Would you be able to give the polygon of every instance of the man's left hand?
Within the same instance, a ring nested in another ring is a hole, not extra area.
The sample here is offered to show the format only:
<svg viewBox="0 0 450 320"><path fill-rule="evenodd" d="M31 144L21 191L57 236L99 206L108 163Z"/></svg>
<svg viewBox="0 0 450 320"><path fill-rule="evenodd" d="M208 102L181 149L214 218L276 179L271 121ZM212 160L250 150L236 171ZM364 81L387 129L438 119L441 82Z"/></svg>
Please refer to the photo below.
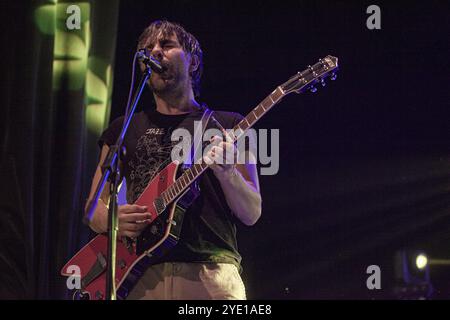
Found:
<svg viewBox="0 0 450 320"><path fill-rule="evenodd" d="M212 146L205 156L204 161L211 166L210 167L218 178L228 177L236 173L236 165L238 157L238 151L231 137L224 131L225 141L219 136L215 136L210 140Z"/></svg>

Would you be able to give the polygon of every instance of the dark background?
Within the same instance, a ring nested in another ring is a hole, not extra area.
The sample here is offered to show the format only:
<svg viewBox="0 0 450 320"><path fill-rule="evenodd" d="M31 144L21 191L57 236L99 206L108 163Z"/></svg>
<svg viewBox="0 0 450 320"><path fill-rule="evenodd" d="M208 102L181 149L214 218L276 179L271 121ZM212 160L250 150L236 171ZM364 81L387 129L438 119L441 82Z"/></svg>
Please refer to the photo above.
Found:
<svg viewBox="0 0 450 320"><path fill-rule="evenodd" d="M395 2L352 1L174 1L154 2L122 1L120 6L113 101L111 120L122 114L128 91L131 62L139 34L153 19L165 19L178 22L198 38L204 53L204 69L201 99L213 108L247 113L274 89L295 73L329 54L339 58L340 69L338 79L317 92L289 96L260 121L255 128L280 129L280 168L277 175L260 177L263 202L263 216L255 226L240 228L240 250L243 255L244 277L250 298L299 299L356 299L391 298L394 284L394 253L402 248L423 249L433 258L450 258L449 108L449 4L445 1ZM450 298L450 267L430 266L436 298ZM369 291L366 286L366 267L374 264L381 267L382 290ZM368 30L366 7L375 3L381 7L381 30ZM147 92L140 105L151 103L151 95Z"/></svg>
<svg viewBox="0 0 450 320"><path fill-rule="evenodd" d="M401 250L424 250L431 259L450 260L450 188L449 115L450 36L449 1L176 1L84 0L90 4L90 23L92 42L89 54L108 64L115 60L111 121L123 114L130 84L131 64L138 36L154 19L166 19L180 23L200 41L204 54L201 100L212 108L247 113L288 78L327 55L338 56L340 67L337 80L313 93L288 96L255 126L261 129L280 129L279 173L272 176L260 176L263 205L262 217L254 227L239 226L239 244L243 259L243 276L250 299L389 299L406 297L393 294L393 287L403 283L396 275L395 253ZM86 243L90 231L80 220L98 155L94 135L88 132L85 119L86 95L83 87L73 91L63 81L59 90L52 89L55 35L40 33L34 21L35 9L43 5L56 6L53 1L0 1L1 128L0 191L0 299L68 299L66 279L58 274L66 261ZM430 265L430 277L435 290L431 298L450 299L450 265ZM381 30L368 30L366 8L374 3L381 8ZM377 264L381 271L381 290L368 290L366 268ZM140 106L151 104L151 93L146 89ZM409 297L418 298L423 294L417 291ZM70 0L60 0L61 7Z"/></svg>

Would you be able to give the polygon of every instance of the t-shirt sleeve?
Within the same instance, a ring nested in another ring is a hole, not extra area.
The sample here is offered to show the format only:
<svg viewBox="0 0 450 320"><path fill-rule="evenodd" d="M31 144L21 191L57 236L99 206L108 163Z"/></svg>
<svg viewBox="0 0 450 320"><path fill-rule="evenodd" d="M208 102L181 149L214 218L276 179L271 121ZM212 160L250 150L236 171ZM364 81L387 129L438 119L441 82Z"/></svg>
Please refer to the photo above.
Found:
<svg viewBox="0 0 450 320"><path fill-rule="evenodd" d="M100 148L100 150L103 146L103 144L105 144L109 146L114 144L116 142L119 135L121 131L123 124L124 117L123 116L114 120L107 129L105 129L98 140L98 144Z"/></svg>

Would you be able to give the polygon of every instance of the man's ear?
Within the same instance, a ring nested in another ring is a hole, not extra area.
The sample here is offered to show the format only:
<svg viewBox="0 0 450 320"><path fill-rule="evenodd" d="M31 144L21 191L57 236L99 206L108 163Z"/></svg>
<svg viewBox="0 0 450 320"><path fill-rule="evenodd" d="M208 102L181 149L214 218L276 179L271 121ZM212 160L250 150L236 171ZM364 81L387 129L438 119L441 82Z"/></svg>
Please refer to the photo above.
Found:
<svg viewBox="0 0 450 320"><path fill-rule="evenodd" d="M199 59L197 55L191 55L190 74L191 72L191 74L199 68Z"/></svg>

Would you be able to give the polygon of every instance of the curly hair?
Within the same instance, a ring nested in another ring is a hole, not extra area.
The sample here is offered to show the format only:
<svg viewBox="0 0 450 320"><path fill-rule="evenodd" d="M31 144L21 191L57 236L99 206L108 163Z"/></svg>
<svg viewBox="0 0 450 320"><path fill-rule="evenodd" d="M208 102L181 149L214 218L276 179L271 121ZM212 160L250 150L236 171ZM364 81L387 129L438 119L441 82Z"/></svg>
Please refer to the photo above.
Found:
<svg viewBox="0 0 450 320"><path fill-rule="evenodd" d="M203 53L197 39L183 28L180 24L163 20L156 20L149 25L141 34L138 41L138 49L152 47L156 44L157 38L160 33L164 38L168 38L172 35L175 34L184 51L188 53L192 56L196 56L199 62L198 68L192 72L191 76L193 92L196 97L200 95L200 80L203 70Z"/></svg>

